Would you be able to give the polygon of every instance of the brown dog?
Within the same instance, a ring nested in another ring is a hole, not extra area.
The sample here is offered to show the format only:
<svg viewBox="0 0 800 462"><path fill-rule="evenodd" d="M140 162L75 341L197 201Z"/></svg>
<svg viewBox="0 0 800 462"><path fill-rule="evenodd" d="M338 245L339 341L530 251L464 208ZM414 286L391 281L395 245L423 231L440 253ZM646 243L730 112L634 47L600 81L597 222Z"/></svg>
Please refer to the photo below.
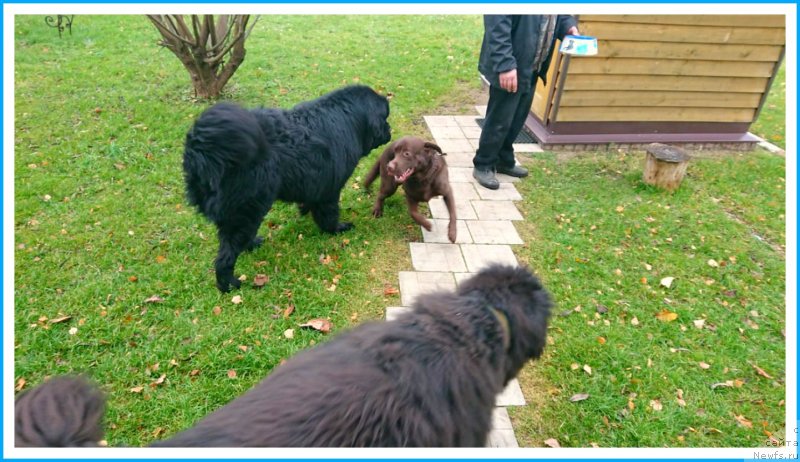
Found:
<svg viewBox="0 0 800 462"><path fill-rule="evenodd" d="M449 215L448 238L453 244L456 239L456 219L455 204L452 189L449 183L447 165L443 157L445 155L439 146L416 137L407 136L395 141L386 148L367 175L364 184L367 189L380 173L381 180L380 190L372 212L375 217L382 217L384 200L395 192L401 183L404 189L410 215L416 222L430 232L432 228L431 222L418 212L418 203L427 202L433 197L442 196L447 207Z"/></svg>

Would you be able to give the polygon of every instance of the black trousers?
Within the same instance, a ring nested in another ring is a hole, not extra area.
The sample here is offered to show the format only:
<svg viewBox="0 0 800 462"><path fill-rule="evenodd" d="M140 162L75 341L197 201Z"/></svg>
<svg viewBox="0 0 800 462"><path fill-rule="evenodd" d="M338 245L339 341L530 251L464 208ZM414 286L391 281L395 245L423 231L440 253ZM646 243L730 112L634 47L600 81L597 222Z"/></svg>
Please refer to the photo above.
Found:
<svg viewBox="0 0 800 462"><path fill-rule="evenodd" d="M530 111L535 89L536 78L533 78L529 88L518 88L517 93L511 93L499 87L491 86L485 119L477 151L473 161L475 167L482 170L490 170L497 167L510 168L515 165L513 143L520 132Z"/></svg>

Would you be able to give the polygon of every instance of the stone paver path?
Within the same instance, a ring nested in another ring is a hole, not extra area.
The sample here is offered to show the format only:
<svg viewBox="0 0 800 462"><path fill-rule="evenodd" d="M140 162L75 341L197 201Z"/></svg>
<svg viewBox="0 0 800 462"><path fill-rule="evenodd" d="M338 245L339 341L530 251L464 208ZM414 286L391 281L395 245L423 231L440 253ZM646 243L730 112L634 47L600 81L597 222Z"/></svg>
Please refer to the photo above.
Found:
<svg viewBox="0 0 800 462"><path fill-rule="evenodd" d="M439 290L452 290L460 282L490 263L518 264L510 245L524 244L512 222L524 219L512 201L522 200L513 183L520 180L504 175L497 175L502 187L496 191L480 187L472 177L472 161L481 131L475 119L485 114L485 107L477 107L479 114L472 116L424 116L434 140L447 155L448 170L456 204L457 226L457 242L451 245L446 235L449 216L441 197L428 203L433 225L432 232L422 229L423 241L409 243L413 270L399 272L399 283L402 307L387 307L385 319L390 320L408 309L419 294ZM518 382L514 379L497 397L492 429L487 443L488 447L519 447L506 408L526 404ZM515 145L515 152L541 152L537 144Z"/></svg>

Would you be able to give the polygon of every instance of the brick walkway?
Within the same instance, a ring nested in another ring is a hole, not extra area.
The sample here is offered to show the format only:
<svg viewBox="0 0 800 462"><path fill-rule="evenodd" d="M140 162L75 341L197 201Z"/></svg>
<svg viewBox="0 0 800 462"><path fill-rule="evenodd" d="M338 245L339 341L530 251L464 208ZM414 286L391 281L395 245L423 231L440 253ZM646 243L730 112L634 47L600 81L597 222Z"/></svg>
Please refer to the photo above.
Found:
<svg viewBox="0 0 800 462"><path fill-rule="evenodd" d="M457 226L457 243L450 244L446 235L449 216L442 198L436 198L429 203L433 226L431 233L422 228L423 242L410 242L410 248L413 271L403 271L398 275L402 307L387 307L385 319L390 320L409 307L418 294L441 289L452 290L461 281L488 264L498 262L516 265L517 261L510 246L523 243L512 222L523 219L513 201L522 199L513 184L518 179L503 175L496 175L501 183L499 190L489 190L478 185L472 177L472 159L478 144L481 130L475 120L485 114L485 107L477 107L479 114L468 116L426 116L425 120L434 140L445 152L456 204ZM519 447L506 408L526 404L518 383L515 378L497 398L492 430L487 447ZM515 145L515 152L541 152L537 144Z"/></svg>

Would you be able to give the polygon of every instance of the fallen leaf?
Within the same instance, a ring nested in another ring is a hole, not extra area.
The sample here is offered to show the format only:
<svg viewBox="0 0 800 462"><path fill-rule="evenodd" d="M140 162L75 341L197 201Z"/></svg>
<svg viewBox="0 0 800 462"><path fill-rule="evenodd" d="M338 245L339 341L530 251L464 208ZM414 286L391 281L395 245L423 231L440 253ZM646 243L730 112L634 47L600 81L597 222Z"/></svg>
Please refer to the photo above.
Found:
<svg viewBox="0 0 800 462"><path fill-rule="evenodd" d="M639 320L634 316L631 320L631 325L636 326L640 325L639 324Z"/></svg>
<svg viewBox="0 0 800 462"><path fill-rule="evenodd" d="M645 263L644 266L647 271L651 271L652 270L652 266L649 264Z"/></svg>
<svg viewBox="0 0 800 462"><path fill-rule="evenodd" d="M192 377L199 375L201 371L198 369L193 369L190 373L189 375Z"/></svg>
<svg viewBox="0 0 800 462"><path fill-rule="evenodd" d="M674 279L674 277L665 277L661 279L660 284L665 287L668 288L670 288Z"/></svg>
<svg viewBox="0 0 800 462"><path fill-rule="evenodd" d="M295 308L295 306L293 305L289 305L283 310L283 314L282 315L284 319L288 319L289 316L294 312Z"/></svg>
<svg viewBox="0 0 800 462"><path fill-rule="evenodd" d="M71 316L62 316L60 317L51 319L49 322L52 324L55 324L63 322L68 320L71 319Z"/></svg>
<svg viewBox="0 0 800 462"><path fill-rule="evenodd" d="M698 364L700 368L706 370L710 368L711 367L710 365L702 361L698 363Z"/></svg>
<svg viewBox="0 0 800 462"><path fill-rule="evenodd" d="M600 336L596 338L599 344L604 345L606 343L606 339L604 337Z"/></svg>
<svg viewBox="0 0 800 462"><path fill-rule="evenodd" d="M399 290L398 289L391 286L385 286L384 291L384 296L395 295L399 294Z"/></svg>
<svg viewBox="0 0 800 462"><path fill-rule="evenodd" d="M235 295L231 300L232 303L235 304L241 304L243 300L241 295Z"/></svg>
<svg viewBox="0 0 800 462"><path fill-rule="evenodd" d="M227 376L232 379L236 377L237 375L236 371L232 369L231 369L227 371Z"/></svg>
<svg viewBox="0 0 800 462"><path fill-rule="evenodd" d="M131 282L136 282L138 281L138 277L134 275L133 275L128 278L128 280Z"/></svg>
<svg viewBox="0 0 800 462"><path fill-rule="evenodd" d="M153 295L145 300L144 302L147 303L159 303L163 301L164 300L160 297L156 295Z"/></svg>
<svg viewBox="0 0 800 462"><path fill-rule="evenodd" d="M715 389L719 387L733 387L734 385L733 381L731 380L727 380L729 381L718 383L712 384L710 388Z"/></svg>
<svg viewBox="0 0 800 462"><path fill-rule="evenodd" d="M573 370L576 370L580 368L580 365L576 363L572 363L570 367L572 371Z"/></svg>
<svg viewBox="0 0 800 462"><path fill-rule="evenodd" d="M587 374L592 375L592 369L589 365L585 365L584 364L583 369Z"/></svg>
<svg viewBox="0 0 800 462"><path fill-rule="evenodd" d="M705 324L705 320L703 319L697 319L699 320L694 320L693 323L696 328L701 329L703 328Z"/></svg>
<svg viewBox="0 0 800 462"><path fill-rule="evenodd" d="M285 338L292 339L294 334L294 330L292 329L286 329L283 334Z"/></svg>
<svg viewBox="0 0 800 462"><path fill-rule="evenodd" d="M599 444L595 442L591 442L589 443L591 447L595 448L599 448L601 446L597 445Z"/></svg>
<svg viewBox="0 0 800 462"><path fill-rule="evenodd" d="M239 345L237 348L244 352L247 352L248 350L248 346L244 345Z"/></svg>
<svg viewBox="0 0 800 462"><path fill-rule="evenodd" d="M238 280L242 282L246 281L247 279L247 275L243 274L239 276Z"/></svg>
<svg viewBox="0 0 800 462"><path fill-rule="evenodd" d="M719 263L715 260L713 259L709 259L707 262L708 266L715 267L719 267Z"/></svg>
<svg viewBox="0 0 800 462"><path fill-rule="evenodd" d="M602 314L604 314L608 312L609 311L607 307L601 304L596 305L596 309L597 313Z"/></svg>
<svg viewBox="0 0 800 462"><path fill-rule="evenodd" d="M655 315L655 317L661 321L666 322L671 322L677 319L678 318L678 314L665 309L664 309Z"/></svg>
<svg viewBox="0 0 800 462"><path fill-rule="evenodd" d="M17 382L15 387L15 391L19 392L20 391L24 388L26 384L26 380L24 378L20 378Z"/></svg>
<svg viewBox="0 0 800 462"><path fill-rule="evenodd" d="M760 367L754 364L751 364L752 367L756 370L757 374L766 378L771 379L772 379L772 377Z"/></svg>
<svg viewBox="0 0 800 462"><path fill-rule="evenodd" d="M144 389L144 387L142 386L138 386L130 389L129 391L133 393L141 393Z"/></svg>
<svg viewBox="0 0 800 462"><path fill-rule="evenodd" d="M616 212L621 213L624 211L624 207L622 206L618 206L615 208Z"/></svg>
<svg viewBox="0 0 800 462"><path fill-rule="evenodd" d="M299 327L309 327L323 333L327 333L331 331L332 325L329 320L318 318L309 320L308 322L299 325Z"/></svg>
<svg viewBox="0 0 800 462"><path fill-rule="evenodd" d="M655 411L660 411L664 408L663 407L659 399L655 399L650 401L650 407Z"/></svg>
<svg viewBox="0 0 800 462"><path fill-rule="evenodd" d="M267 275L263 274L256 274L253 281L253 285L256 287L262 287L268 283L269 282L269 278Z"/></svg>
<svg viewBox="0 0 800 462"><path fill-rule="evenodd" d="M581 393L571 396L569 399L570 402L577 402L582 401L588 399L590 395L586 393Z"/></svg>
<svg viewBox="0 0 800 462"><path fill-rule="evenodd" d="M151 384L151 386L155 386L159 385L163 383L166 377L166 374L162 374L158 379Z"/></svg>
<svg viewBox="0 0 800 462"><path fill-rule="evenodd" d="M683 397L683 390L681 389L677 389L677 401L678 405L682 407L686 406L686 403Z"/></svg>
<svg viewBox="0 0 800 462"><path fill-rule="evenodd" d="M738 424L744 427L748 428L752 428L753 425L751 421L747 420L743 415L737 415L739 416L734 415L734 417Z"/></svg>
<svg viewBox="0 0 800 462"><path fill-rule="evenodd" d="M214 306L213 310L212 308L212 313L217 316L221 314L222 310L223 309L219 306Z"/></svg>
<svg viewBox="0 0 800 462"><path fill-rule="evenodd" d="M544 443L547 446L553 448L559 448L561 447L559 443L556 439L552 438L545 440Z"/></svg>
<svg viewBox="0 0 800 462"><path fill-rule="evenodd" d="M156 263L163 263L165 260L166 262L166 257L162 255L157 255L155 259Z"/></svg>
<svg viewBox="0 0 800 462"><path fill-rule="evenodd" d="M73 327L69 329L68 333L71 335L76 335L78 331L78 329L77 327Z"/></svg>

